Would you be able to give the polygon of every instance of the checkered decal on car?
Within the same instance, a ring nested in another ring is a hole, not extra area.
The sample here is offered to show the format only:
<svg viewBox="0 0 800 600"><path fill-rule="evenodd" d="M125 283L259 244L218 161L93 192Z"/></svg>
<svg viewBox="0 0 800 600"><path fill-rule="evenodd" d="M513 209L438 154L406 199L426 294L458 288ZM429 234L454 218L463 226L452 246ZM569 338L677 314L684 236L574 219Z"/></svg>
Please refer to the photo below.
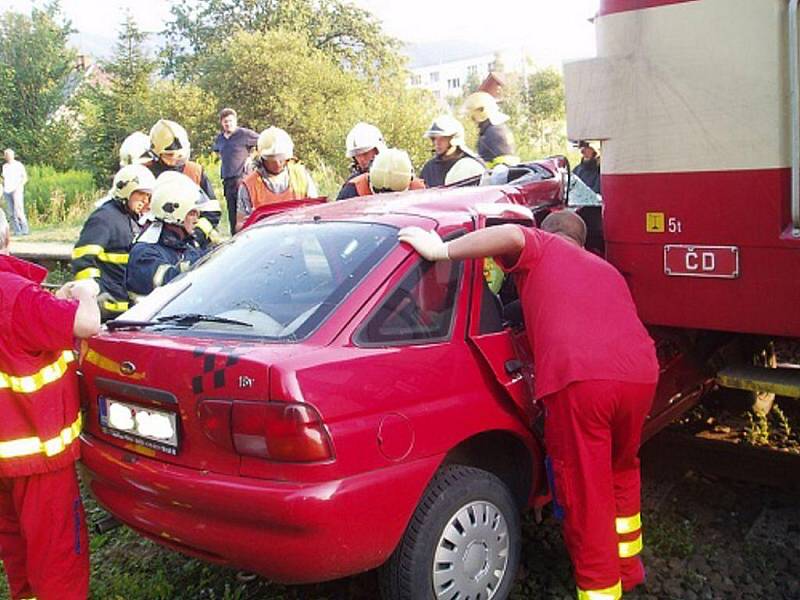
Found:
<svg viewBox="0 0 800 600"><path fill-rule="evenodd" d="M238 354L242 349L231 346L224 346L214 347L208 347L196 348L193 352L193 356L202 360L203 373L192 378L192 390L196 395L210 389L218 389L225 386L225 373L226 369L238 363L239 359Z"/></svg>

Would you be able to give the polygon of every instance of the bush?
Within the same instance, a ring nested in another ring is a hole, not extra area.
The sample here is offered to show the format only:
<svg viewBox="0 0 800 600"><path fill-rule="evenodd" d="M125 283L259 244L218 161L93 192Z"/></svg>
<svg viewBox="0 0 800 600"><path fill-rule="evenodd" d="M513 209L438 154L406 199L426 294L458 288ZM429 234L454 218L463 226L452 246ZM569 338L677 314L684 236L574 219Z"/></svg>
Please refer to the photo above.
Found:
<svg viewBox="0 0 800 600"><path fill-rule="evenodd" d="M39 166L35 165L27 168L29 180L25 188L26 211L29 222L33 225L72 224L82 222L94 206L94 202L100 194L93 181L92 175L89 171L73 170L58 172L50 166Z"/></svg>

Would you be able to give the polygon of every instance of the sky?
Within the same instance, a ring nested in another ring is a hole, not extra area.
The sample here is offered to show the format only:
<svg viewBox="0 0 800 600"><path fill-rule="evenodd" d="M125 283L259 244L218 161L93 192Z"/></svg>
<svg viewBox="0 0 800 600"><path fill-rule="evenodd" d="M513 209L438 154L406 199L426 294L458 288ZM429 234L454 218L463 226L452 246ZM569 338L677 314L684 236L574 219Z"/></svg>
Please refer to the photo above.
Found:
<svg viewBox="0 0 800 600"><path fill-rule="evenodd" d="M406 42L429 42L439 40L470 40L480 42L493 49L526 49L538 64L559 64L564 60L594 56L594 32L589 20L596 12L599 0L470 0L350 0L355 4L372 12L381 20L386 31ZM98 2L83 0L61 0L62 9L79 33L75 38L75 43L90 54L111 48L125 10L129 10L143 31L161 31L169 18L170 0L105 0ZM27 13L33 4L32 0L3 0L2 6Z"/></svg>

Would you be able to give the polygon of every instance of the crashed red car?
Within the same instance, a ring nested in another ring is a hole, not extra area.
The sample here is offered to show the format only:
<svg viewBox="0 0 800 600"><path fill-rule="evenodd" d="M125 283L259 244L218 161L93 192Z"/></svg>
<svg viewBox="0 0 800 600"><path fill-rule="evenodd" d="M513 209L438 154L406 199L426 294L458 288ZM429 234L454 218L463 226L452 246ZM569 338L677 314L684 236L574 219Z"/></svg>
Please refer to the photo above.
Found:
<svg viewBox="0 0 800 600"><path fill-rule="evenodd" d="M145 299L84 347L82 368L86 426L82 439L85 482L100 504L123 523L157 542L196 557L257 572L276 581L293 583L329 580L380 567L383 598L505 598L511 589L520 553L520 510L547 501L542 449L536 429L538 410L532 398L531 360L522 322L510 322L502 307L513 298L513 288L494 293L487 284L482 261L428 263L396 239L398 229L411 225L437 230L445 239L498 222L513 221L532 226L552 208L563 206L564 180L554 160L519 168L511 185L427 190L304 207L255 222L182 276Z"/></svg>

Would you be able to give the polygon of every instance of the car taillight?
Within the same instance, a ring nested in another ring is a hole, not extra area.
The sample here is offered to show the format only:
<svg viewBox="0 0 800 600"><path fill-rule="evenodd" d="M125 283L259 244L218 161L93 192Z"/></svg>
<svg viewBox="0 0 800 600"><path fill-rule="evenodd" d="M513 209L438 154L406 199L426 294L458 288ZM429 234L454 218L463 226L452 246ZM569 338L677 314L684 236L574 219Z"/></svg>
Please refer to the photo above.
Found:
<svg viewBox="0 0 800 600"><path fill-rule="evenodd" d="M232 403L229 401L217 400L207 400L202 402L197 406L198 414L198 421L202 430L209 439L227 450L234 451L233 443L231 433L231 415Z"/></svg>
<svg viewBox="0 0 800 600"><path fill-rule="evenodd" d="M316 462L333 458L331 441L316 410L304 404L272 402L268 403L246 402L233 402L231 425L233 446L239 454L259 457L277 461L294 462Z"/></svg>

